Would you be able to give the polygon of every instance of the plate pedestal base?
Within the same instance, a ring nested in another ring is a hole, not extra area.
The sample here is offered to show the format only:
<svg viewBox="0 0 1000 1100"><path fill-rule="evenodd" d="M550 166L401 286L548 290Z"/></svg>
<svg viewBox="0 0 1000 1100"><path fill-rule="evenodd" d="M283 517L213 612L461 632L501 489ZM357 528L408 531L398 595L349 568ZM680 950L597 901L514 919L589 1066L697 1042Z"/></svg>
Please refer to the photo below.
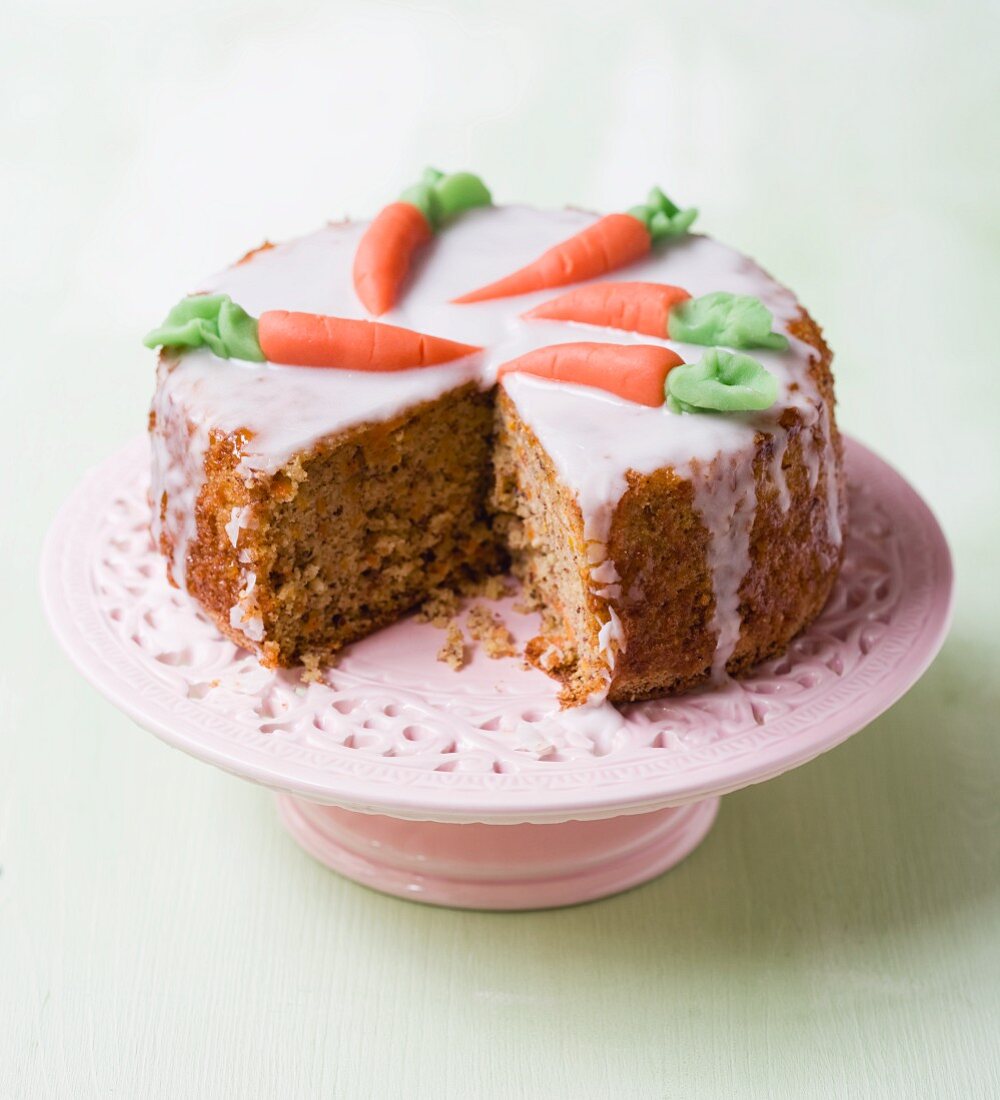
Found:
<svg viewBox="0 0 1000 1100"><path fill-rule="evenodd" d="M437 823L354 812L283 794L278 795L279 816L292 835L313 857L346 877L377 890L423 903L462 908L497 910L537 909L575 904L615 894L652 879L681 861L700 843L710 829L718 810L718 797L644 814L546 824Z"/></svg>

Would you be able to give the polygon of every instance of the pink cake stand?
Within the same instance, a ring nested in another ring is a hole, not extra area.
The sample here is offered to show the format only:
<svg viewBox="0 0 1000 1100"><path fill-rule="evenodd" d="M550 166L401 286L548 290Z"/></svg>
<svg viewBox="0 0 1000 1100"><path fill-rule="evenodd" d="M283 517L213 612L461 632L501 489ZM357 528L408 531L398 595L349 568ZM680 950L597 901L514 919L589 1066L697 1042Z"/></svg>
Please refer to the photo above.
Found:
<svg viewBox="0 0 1000 1100"><path fill-rule="evenodd" d="M295 671L269 671L223 637L183 594L170 587L148 531L146 442L139 439L89 474L62 509L48 534L42 562L43 598L54 632L83 675L138 724L196 757L277 791L281 819L299 843L322 863L374 889L428 903L489 909L541 908L587 901L637 885L673 866L695 848L712 825L721 795L799 766L859 731L900 697L923 673L942 643L951 611L952 570L946 542L929 509L899 475L857 442L847 446L851 517L844 567L825 612L779 659L768 661L747 678L686 696L627 706L560 712L553 682L514 658L491 660L475 645L459 673L436 661L443 632L410 619L353 646L321 682L304 684ZM538 623L505 600L496 605L519 642L531 637Z"/></svg>

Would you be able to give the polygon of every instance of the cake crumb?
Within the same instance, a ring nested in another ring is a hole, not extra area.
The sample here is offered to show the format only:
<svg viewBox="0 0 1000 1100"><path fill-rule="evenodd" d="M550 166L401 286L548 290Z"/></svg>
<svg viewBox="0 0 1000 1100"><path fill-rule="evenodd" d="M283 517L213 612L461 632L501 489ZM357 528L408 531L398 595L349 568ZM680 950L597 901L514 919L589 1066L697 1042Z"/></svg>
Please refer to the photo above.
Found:
<svg viewBox="0 0 1000 1100"><path fill-rule="evenodd" d="M438 660L447 664L456 671L462 668L466 662L464 639L463 633L456 622L452 621L447 626L446 638L437 655Z"/></svg>
<svg viewBox="0 0 1000 1100"><path fill-rule="evenodd" d="M483 643L486 654L492 659L516 656L518 652L512 635L500 619L484 604L478 604L471 609L467 617L467 627L472 638Z"/></svg>
<svg viewBox="0 0 1000 1100"><path fill-rule="evenodd" d="M425 622L444 630L462 609L464 600L474 598L497 600L513 595L517 588L508 576L501 574L493 574L485 576L457 578L451 586L440 586L432 590L416 612L416 621Z"/></svg>
<svg viewBox="0 0 1000 1100"><path fill-rule="evenodd" d="M460 598L456 592L447 588L440 587L432 590L430 594L420 607L416 614L417 621L429 623L434 626L443 629L449 627L460 606Z"/></svg>
<svg viewBox="0 0 1000 1100"><path fill-rule="evenodd" d="M302 663L300 679L303 684L323 683L323 671L327 668L336 666L338 655L326 655L325 659L321 654L307 653L300 658Z"/></svg>

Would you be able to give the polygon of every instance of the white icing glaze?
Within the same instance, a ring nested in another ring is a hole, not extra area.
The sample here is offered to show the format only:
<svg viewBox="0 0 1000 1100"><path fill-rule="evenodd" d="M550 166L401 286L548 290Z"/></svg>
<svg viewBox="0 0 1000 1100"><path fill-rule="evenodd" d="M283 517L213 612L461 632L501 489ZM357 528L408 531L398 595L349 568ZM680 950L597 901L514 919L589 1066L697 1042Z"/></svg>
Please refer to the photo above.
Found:
<svg viewBox="0 0 1000 1100"><path fill-rule="evenodd" d="M172 574L174 580L181 588L185 587L187 549L196 532L196 504L204 477L204 458L209 442L209 431L200 417L192 416L193 408L167 384L166 367L161 362L158 372L158 383L152 410L156 419L156 428L151 433L151 477L152 533L157 544L162 546L164 538L173 546Z"/></svg>
<svg viewBox="0 0 1000 1100"><path fill-rule="evenodd" d="M773 449L771 464L770 476L778 491L778 503L782 513L787 513L791 503L791 497L783 467L784 458L787 450L789 439L788 433L777 432L772 434L771 442Z"/></svg>
<svg viewBox="0 0 1000 1100"><path fill-rule="evenodd" d="M458 307L451 298L505 275L594 221L597 215L574 210L547 211L511 206L470 211L435 237L418 260L396 308L379 320L485 347L481 355L435 368L379 374L252 364L220 360L207 351L188 352L172 365L161 365L154 411L165 427L185 416L194 427L185 456L168 455L159 432L154 433L153 482L155 498L169 494L163 529L175 546L175 577L182 585L185 551L194 533L194 512L210 433L250 432L239 467L249 480L275 471L296 452L352 425L388 418L470 380L490 386L501 363L542 345L579 340L661 344L675 349L687 362L701 357L705 348L579 324L520 320L520 314L554 294L550 291ZM780 466L788 438L778 419L785 408L797 407L807 425L815 424L823 403L806 369L815 350L792 337L789 350L751 352L779 381L779 399L771 411L751 414L681 415L630 403L600 391L518 375L506 376L503 386L578 499L583 514L595 593L607 600L617 598L619 578L605 551L613 509L625 490L628 470L646 474L669 464L682 476L706 470L720 454L739 471L735 480L705 475L696 481L696 505L711 534L717 632L716 671L724 667L739 634L738 588L748 564L747 545L755 507L750 463L758 430L774 436L773 467L782 509L790 503ZM269 309L298 310L357 318L366 316L353 291L350 267L365 222L334 225L262 252L198 285L198 290L227 293L254 316ZM655 250L649 257L607 278L672 283L696 295L722 290L758 297L775 316L775 329L783 332L800 311L796 298L747 257L707 237L693 234ZM833 455L805 446L813 486L823 471L828 479L830 538L840 543ZM599 640L610 671L625 639L618 618L610 606ZM246 603L254 587L244 575L244 591L232 614L245 630L258 628ZM234 546L248 517L233 515L226 529Z"/></svg>
<svg viewBox="0 0 1000 1100"><path fill-rule="evenodd" d="M833 545L840 548L843 536L839 517L840 499L837 483L837 473L831 441L831 409L826 405L823 410L825 443L822 460L826 478L827 534Z"/></svg>
<svg viewBox="0 0 1000 1100"><path fill-rule="evenodd" d="M624 632L620 619L613 606L609 604L606 608L610 618L602 625L598 635L598 648L600 653L606 657L610 671L613 666L615 653L624 651L626 643Z"/></svg>
<svg viewBox="0 0 1000 1100"><path fill-rule="evenodd" d="M709 533L708 562L713 580L714 604L711 628L717 636L711 671L713 682L725 678L727 664L735 649L740 634L739 595L741 584L750 567L750 536L756 512L756 490L753 472L753 450L740 452L732 458L718 461L721 470L696 466L691 473L695 492L694 503Z"/></svg>
<svg viewBox="0 0 1000 1100"><path fill-rule="evenodd" d="M251 640L258 642L262 641L264 637L263 621L260 615L256 613L256 600L254 593L257 578L255 571L244 571L243 584L237 603L230 609L229 622L234 629L242 630Z"/></svg>
<svg viewBox="0 0 1000 1100"><path fill-rule="evenodd" d="M251 510L249 506L232 508L229 522L224 526L231 543L235 549L238 545L239 535L240 531L248 526L250 514Z"/></svg>

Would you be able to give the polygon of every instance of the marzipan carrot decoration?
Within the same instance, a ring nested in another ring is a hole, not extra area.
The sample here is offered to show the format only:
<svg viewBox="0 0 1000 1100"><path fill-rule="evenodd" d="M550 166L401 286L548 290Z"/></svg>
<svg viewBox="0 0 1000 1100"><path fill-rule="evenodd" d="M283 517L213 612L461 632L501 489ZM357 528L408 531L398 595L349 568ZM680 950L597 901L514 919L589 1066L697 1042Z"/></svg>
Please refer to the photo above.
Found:
<svg viewBox="0 0 1000 1100"><path fill-rule="evenodd" d="M603 282L584 286L541 304L523 315L527 318L578 322L623 330L690 343L741 348L757 347L782 350L789 346L786 336L771 331L773 320L771 313L757 298L718 291L695 299L684 289L664 284L637 282Z"/></svg>
<svg viewBox="0 0 1000 1100"><path fill-rule="evenodd" d="M525 373L548 379L601 389L630 401L652 407L662 406L666 398L665 383L670 371L683 364L682 358L670 349L653 345L622 345L606 343L581 342L551 345L537 349L501 365L498 371L498 379L510 373Z"/></svg>
<svg viewBox="0 0 1000 1100"><path fill-rule="evenodd" d="M465 304L524 294L600 277L631 263L648 253L653 245L659 241L685 233L697 216L696 209L681 210L658 188L652 188L646 204L631 208L628 212L606 215L572 237L548 250L533 262L504 278L454 299L454 303Z"/></svg>
<svg viewBox="0 0 1000 1100"><path fill-rule="evenodd" d="M577 322L624 330L661 338L668 338L670 311L675 305L692 297L685 289L669 285L640 282L602 282L587 285L545 302L522 315L527 318Z"/></svg>
<svg viewBox="0 0 1000 1100"><path fill-rule="evenodd" d="M395 371L441 364L477 353L481 348L382 323L287 311L267 311L260 316L258 331L261 349L268 360L280 364L313 367L331 367L359 371Z"/></svg>
<svg viewBox="0 0 1000 1100"><path fill-rule="evenodd" d="M399 290L409 270L413 254L447 221L467 209L491 204L491 194L477 176L463 172L447 175L428 167L419 182L402 193L399 200L385 207L370 224L359 242L353 266L354 287L359 299L368 311L376 316L387 312L396 302Z"/></svg>
<svg viewBox="0 0 1000 1100"><path fill-rule="evenodd" d="M201 294L186 297L171 309L162 324L148 333L144 339L145 346L151 348L159 347L181 351L185 349L207 347L220 358L259 362L265 361L257 336L258 322L225 294Z"/></svg>
<svg viewBox="0 0 1000 1100"><path fill-rule="evenodd" d="M145 336L145 346L178 349L208 347L217 357L300 366L335 368L360 371L395 371L442 364L480 352L481 348L391 325L302 312L266 311L257 320L231 301L227 294L189 296L172 309L162 325Z"/></svg>

